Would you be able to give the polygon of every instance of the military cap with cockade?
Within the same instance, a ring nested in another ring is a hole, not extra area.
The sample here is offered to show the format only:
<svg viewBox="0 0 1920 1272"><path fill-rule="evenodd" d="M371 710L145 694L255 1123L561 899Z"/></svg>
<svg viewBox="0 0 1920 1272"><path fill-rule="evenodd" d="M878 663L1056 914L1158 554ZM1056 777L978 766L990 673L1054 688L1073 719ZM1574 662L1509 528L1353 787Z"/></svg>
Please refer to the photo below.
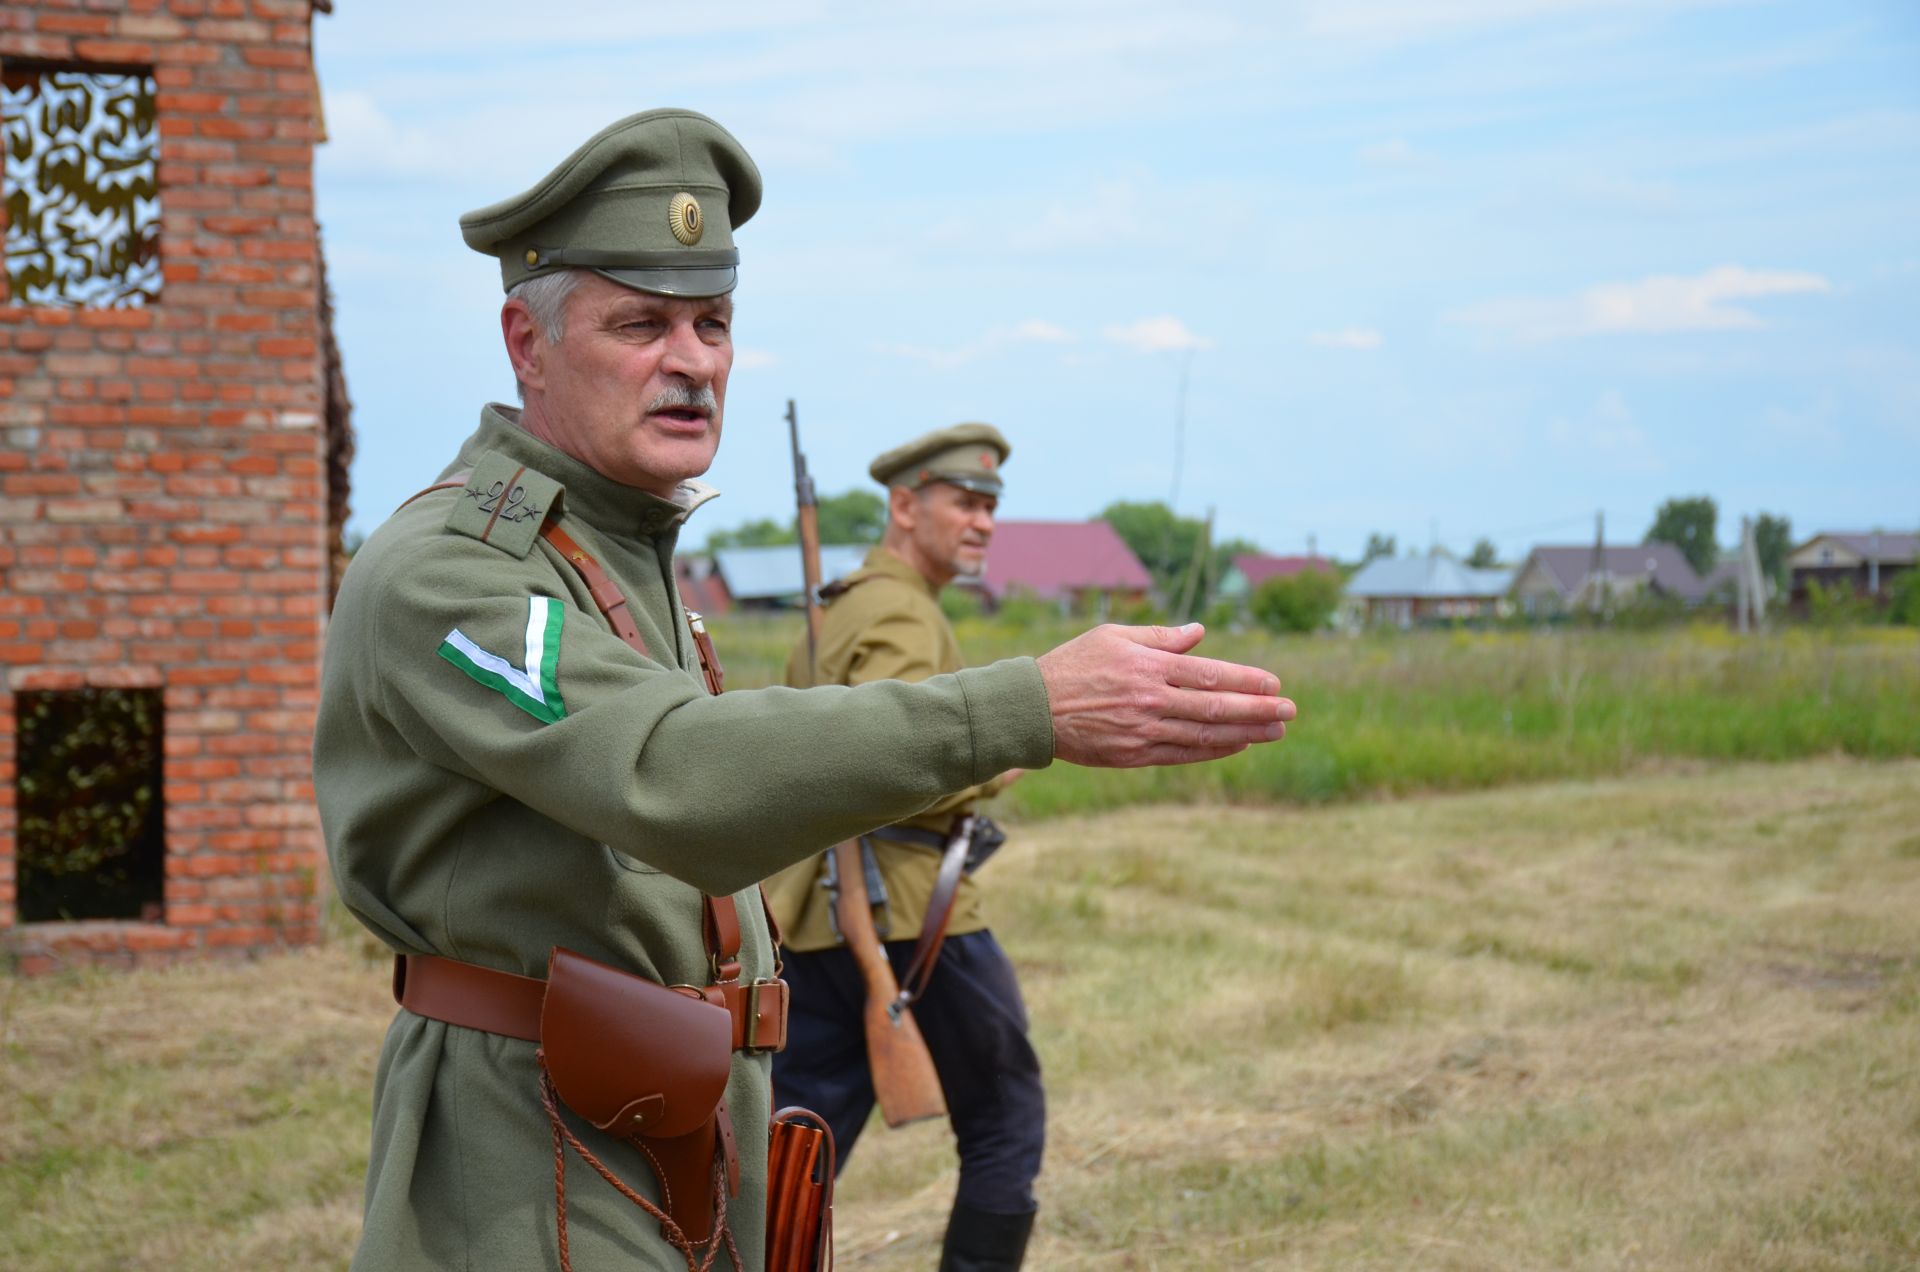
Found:
<svg viewBox="0 0 1920 1272"><path fill-rule="evenodd" d="M877 457L868 468L871 476L881 484L915 489L932 482L945 482L976 492L997 495L1002 492L1000 469L1010 454L1011 447L995 427L982 423L963 423L928 433Z"/></svg>
<svg viewBox="0 0 1920 1272"><path fill-rule="evenodd" d="M629 116L598 132L526 192L461 216L462 237L473 249L499 258L505 288L560 268L584 267L633 289L669 296L711 297L734 289L738 260L731 233L758 210L763 186L757 168L738 140L709 118L685 109L658 109Z"/></svg>

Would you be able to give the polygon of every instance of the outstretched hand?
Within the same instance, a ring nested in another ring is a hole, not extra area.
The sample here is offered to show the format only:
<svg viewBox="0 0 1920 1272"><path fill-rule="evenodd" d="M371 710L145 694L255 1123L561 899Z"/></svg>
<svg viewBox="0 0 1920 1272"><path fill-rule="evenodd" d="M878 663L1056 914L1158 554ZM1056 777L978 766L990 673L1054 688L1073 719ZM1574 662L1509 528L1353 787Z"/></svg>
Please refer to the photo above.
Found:
<svg viewBox="0 0 1920 1272"><path fill-rule="evenodd" d="M1041 655L1037 661L1049 696L1057 759L1096 767L1137 767L1177 764L1223 758L1258 742L1279 740L1296 714L1295 703L1280 697L1278 677L1263 669L1188 655L1206 633L1197 622L1180 628L1104 625Z"/></svg>

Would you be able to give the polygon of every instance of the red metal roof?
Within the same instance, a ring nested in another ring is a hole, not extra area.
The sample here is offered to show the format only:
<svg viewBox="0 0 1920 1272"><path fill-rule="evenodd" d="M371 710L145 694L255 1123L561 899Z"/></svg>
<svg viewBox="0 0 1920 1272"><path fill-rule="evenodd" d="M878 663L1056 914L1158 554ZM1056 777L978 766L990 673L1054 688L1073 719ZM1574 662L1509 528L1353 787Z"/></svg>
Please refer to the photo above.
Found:
<svg viewBox="0 0 1920 1272"><path fill-rule="evenodd" d="M1151 576L1110 524L1103 521L1078 522L997 520L985 572L984 591L997 600L1016 590L1048 599L1089 589L1147 592L1152 587Z"/></svg>

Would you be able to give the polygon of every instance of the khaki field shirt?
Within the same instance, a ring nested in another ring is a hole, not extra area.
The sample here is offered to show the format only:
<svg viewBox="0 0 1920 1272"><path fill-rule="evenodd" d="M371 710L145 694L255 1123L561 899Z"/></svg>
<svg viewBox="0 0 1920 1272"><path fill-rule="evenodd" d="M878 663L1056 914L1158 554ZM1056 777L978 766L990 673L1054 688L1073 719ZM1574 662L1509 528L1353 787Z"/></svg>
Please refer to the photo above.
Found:
<svg viewBox="0 0 1920 1272"><path fill-rule="evenodd" d="M787 685L825 684L856 686L893 681L920 682L964 667L956 636L938 601L939 589L915 568L885 548L876 546L824 611L816 674L808 665L808 646L804 639L795 647L786 669ZM888 895L886 940L912 939L919 935L938 873L940 853L928 847L875 838L871 844ZM766 892L788 948L798 951L821 950L839 944L830 921L830 900L823 886L824 856L795 865L767 882ZM997 774L947 795L916 814L899 819L901 824L945 834L954 819L1003 786ZM959 884L948 934L955 935L987 928L979 883L969 874Z"/></svg>

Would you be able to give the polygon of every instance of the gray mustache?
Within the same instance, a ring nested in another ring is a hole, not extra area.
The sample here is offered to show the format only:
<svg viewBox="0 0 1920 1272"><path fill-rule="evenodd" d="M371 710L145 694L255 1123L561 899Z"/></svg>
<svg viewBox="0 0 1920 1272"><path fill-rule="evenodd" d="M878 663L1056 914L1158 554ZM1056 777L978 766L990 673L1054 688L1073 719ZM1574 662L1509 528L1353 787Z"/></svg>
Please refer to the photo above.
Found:
<svg viewBox="0 0 1920 1272"><path fill-rule="evenodd" d="M697 389L683 385L672 385L660 392L645 408L651 413L669 409L684 408L701 409L711 414L718 410L717 398L710 385L701 385Z"/></svg>

